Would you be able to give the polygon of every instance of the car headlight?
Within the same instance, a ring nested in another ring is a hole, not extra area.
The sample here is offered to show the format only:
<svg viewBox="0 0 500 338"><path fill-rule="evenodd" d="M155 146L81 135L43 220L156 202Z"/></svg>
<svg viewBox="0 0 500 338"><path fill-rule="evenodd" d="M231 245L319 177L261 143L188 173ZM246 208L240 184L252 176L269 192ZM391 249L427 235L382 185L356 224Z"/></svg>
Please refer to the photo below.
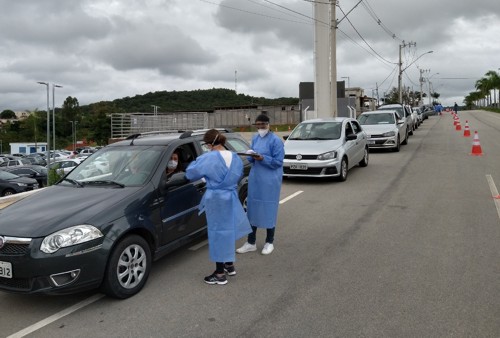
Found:
<svg viewBox="0 0 500 338"><path fill-rule="evenodd" d="M332 151L322 154L318 155L317 159L320 160L328 160L335 159L337 157L337 153L336 151Z"/></svg>
<svg viewBox="0 0 500 338"><path fill-rule="evenodd" d="M41 245L40 250L45 253L53 253L61 248L68 247L74 245L83 243L98 238L103 237L102 233L98 229L91 225L78 225L71 227L67 228L54 233L44 238Z"/></svg>
<svg viewBox="0 0 500 338"><path fill-rule="evenodd" d="M25 187L28 185L24 183L16 183L18 186Z"/></svg>
<svg viewBox="0 0 500 338"><path fill-rule="evenodd" d="M382 136L387 137L391 137L396 135L395 131L389 131L391 132L387 132L383 134L382 135Z"/></svg>

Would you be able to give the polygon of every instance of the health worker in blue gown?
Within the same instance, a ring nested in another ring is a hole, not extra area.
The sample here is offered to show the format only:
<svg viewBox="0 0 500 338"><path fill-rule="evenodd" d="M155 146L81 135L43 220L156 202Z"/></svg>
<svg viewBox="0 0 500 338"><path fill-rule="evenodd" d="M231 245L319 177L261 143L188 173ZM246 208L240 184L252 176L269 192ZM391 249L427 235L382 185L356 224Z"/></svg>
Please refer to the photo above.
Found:
<svg viewBox="0 0 500 338"><path fill-rule="evenodd" d="M262 114L256 117L255 123L258 133L253 136L251 146L252 150L261 156L248 158L252 165L249 177L248 187L247 210L247 215L252 227L252 232L248 236L247 242L241 247L237 249L237 253L245 253L257 250L256 241L256 234L257 228L265 228L267 232L265 243L262 250L262 254L266 255L272 253L274 249L274 237L277 220L279 202L283 171L284 147L283 141L276 135L270 131L269 116Z"/></svg>
<svg viewBox="0 0 500 338"><path fill-rule="evenodd" d="M186 168L186 178L192 181L201 179L205 179L207 189L200 203L200 213L205 212L207 221L209 249L209 258L216 263L216 271L203 279L208 284L217 284L222 285L227 283L226 272L230 277L237 274L234 266L235 256L235 241L251 233L251 228L237 193L237 186L243 174L243 163L237 154L229 151L225 147L226 137L213 128L205 133L203 141L211 151L200 156Z"/></svg>

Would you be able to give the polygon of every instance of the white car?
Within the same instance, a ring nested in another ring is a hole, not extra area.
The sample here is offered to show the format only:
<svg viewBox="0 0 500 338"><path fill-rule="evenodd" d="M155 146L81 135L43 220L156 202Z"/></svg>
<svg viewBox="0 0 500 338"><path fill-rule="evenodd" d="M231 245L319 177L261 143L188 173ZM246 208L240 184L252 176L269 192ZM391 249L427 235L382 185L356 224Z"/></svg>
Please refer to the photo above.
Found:
<svg viewBox="0 0 500 338"><path fill-rule="evenodd" d="M46 168L51 169L56 169L56 170L60 175L64 175L70 172L71 171L80 164L83 160L76 158L72 159L66 159L58 161L52 163Z"/></svg>
<svg viewBox="0 0 500 338"><path fill-rule="evenodd" d="M368 136L368 146L371 148L388 148L398 152L400 149L401 144L407 144L407 132L406 125L404 121L395 110L380 110L372 111L364 112L358 116L358 120L367 134Z"/></svg>
<svg viewBox="0 0 500 338"><path fill-rule="evenodd" d="M285 155L283 165L284 177L331 177L343 182L347 179L348 170L357 165L364 167L368 165L369 153L366 133L355 119L342 117L334 118L315 119L304 121L297 125L284 143Z"/></svg>

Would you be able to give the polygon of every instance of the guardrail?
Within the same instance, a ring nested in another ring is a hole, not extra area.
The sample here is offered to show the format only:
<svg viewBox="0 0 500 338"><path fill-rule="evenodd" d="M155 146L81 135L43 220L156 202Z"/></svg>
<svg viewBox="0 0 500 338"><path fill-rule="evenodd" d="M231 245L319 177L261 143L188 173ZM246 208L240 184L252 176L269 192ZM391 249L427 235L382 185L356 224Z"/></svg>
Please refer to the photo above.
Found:
<svg viewBox="0 0 500 338"><path fill-rule="evenodd" d="M0 197L0 209L2 209L26 197L38 192L43 189L46 189L44 188L34 190L25 192L7 196L5 197Z"/></svg>

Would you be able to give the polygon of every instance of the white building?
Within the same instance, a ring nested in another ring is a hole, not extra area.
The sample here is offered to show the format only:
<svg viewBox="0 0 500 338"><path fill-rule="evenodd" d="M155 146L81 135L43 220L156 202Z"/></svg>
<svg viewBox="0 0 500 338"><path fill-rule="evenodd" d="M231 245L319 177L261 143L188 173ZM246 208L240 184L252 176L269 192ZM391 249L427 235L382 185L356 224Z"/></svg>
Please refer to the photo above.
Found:
<svg viewBox="0 0 500 338"><path fill-rule="evenodd" d="M10 143L11 154L19 153L24 154L41 153L46 152L47 144L46 142L30 142L28 143Z"/></svg>

